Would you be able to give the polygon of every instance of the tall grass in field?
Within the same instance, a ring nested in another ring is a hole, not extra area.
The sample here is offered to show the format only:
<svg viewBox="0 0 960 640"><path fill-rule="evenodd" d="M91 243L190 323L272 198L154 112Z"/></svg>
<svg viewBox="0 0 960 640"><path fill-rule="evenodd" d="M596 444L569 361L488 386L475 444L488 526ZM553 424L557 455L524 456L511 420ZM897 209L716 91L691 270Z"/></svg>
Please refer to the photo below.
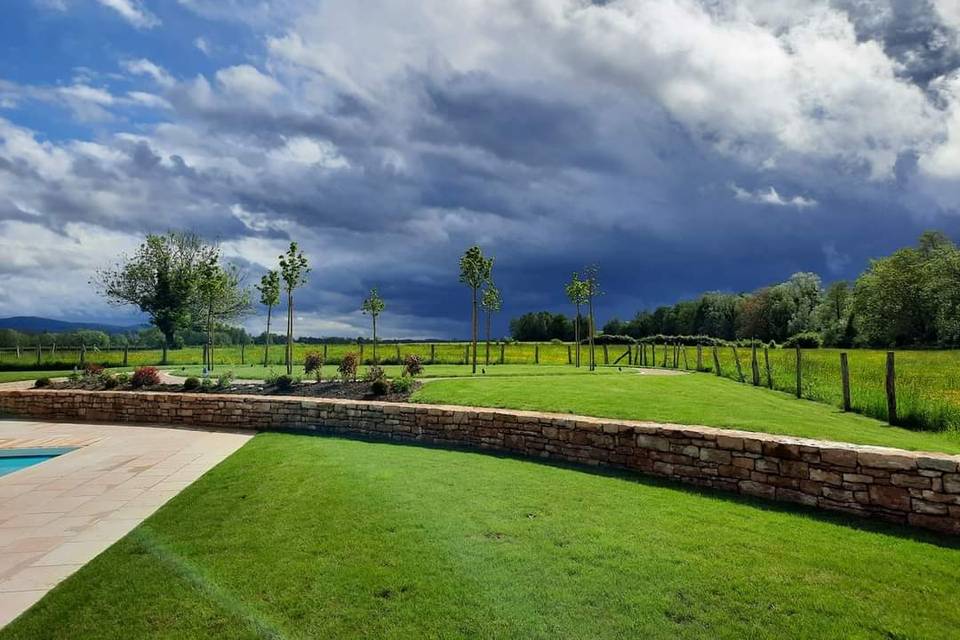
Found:
<svg viewBox="0 0 960 640"><path fill-rule="evenodd" d="M895 352L898 425L916 429L935 430L960 429L960 351L905 351ZM852 410L882 420L888 419L885 383L887 351L863 349L806 349L801 352L801 397L842 407L842 393L840 355L845 350L848 355ZM796 393L796 351L792 349L768 348L770 378L768 382L764 348L757 348L760 385L791 393ZM729 346L717 346L717 353L722 376L739 381L734 350ZM750 347L739 347L736 352L745 383L752 384L752 355ZM703 346L702 371L715 374L712 347ZM689 368L696 368L696 346L685 348ZM663 366L662 346L658 346L656 365ZM668 366L673 366L672 353L668 353Z"/></svg>

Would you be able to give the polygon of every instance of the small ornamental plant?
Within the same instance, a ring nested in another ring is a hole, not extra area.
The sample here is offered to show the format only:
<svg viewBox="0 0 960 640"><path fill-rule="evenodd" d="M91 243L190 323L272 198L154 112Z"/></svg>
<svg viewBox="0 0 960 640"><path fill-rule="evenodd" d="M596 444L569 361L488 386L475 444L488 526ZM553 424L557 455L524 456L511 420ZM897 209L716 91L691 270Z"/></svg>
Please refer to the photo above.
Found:
<svg viewBox="0 0 960 640"><path fill-rule="evenodd" d="M414 388L414 381L412 377L408 376L404 376L402 377L393 379L391 382L391 388L394 393L401 394L409 393Z"/></svg>
<svg viewBox="0 0 960 640"><path fill-rule="evenodd" d="M317 383L320 383L322 378L322 369L324 362L323 355L318 352L310 352L305 355L304 364L304 374L314 376Z"/></svg>
<svg viewBox="0 0 960 640"><path fill-rule="evenodd" d="M184 380L183 386L184 391L194 391L200 388L201 383L199 378L195 377L189 377Z"/></svg>
<svg viewBox="0 0 960 640"><path fill-rule="evenodd" d="M136 368L130 381L133 388L140 388L146 386L151 386L160 384L160 375L157 367L147 366Z"/></svg>
<svg viewBox="0 0 960 640"><path fill-rule="evenodd" d="M423 372L423 366L421 357L415 354L411 354L406 356L404 363L403 375L411 377L415 377Z"/></svg>
<svg viewBox="0 0 960 640"><path fill-rule="evenodd" d="M357 353L351 352L344 355L338 367L338 372L343 382L356 381L357 370L359 363L359 357Z"/></svg>
<svg viewBox="0 0 960 640"><path fill-rule="evenodd" d="M42 377L35 380L34 387L38 388L49 387L51 384L51 379L48 377Z"/></svg>
<svg viewBox="0 0 960 640"><path fill-rule="evenodd" d="M374 365L369 367L365 373L363 378L365 382L370 382L372 383L377 381L386 379L386 373L381 367Z"/></svg>
<svg viewBox="0 0 960 640"><path fill-rule="evenodd" d="M277 376L275 384L277 389L282 392L289 392L293 389L295 382L293 377L285 374Z"/></svg>
<svg viewBox="0 0 960 640"><path fill-rule="evenodd" d="M372 382L371 387L371 391L372 395L377 396L381 396L386 395L390 388L390 386L386 378L378 378Z"/></svg>
<svg viewBox="0 0 960 640"><path fill-rule="evenodd" d="M231 370L226 372L222 373L218 376L216 386L217 389L225 389L229 387L234 378L234 374Z"/></svg>
<svg viewBox="0 0 960 640"><path fill-rule="evenodd" d="M105 367L97 363L89 362L84 365L83 375L86 377L94 377L99 376L105 371Z"/></svg>

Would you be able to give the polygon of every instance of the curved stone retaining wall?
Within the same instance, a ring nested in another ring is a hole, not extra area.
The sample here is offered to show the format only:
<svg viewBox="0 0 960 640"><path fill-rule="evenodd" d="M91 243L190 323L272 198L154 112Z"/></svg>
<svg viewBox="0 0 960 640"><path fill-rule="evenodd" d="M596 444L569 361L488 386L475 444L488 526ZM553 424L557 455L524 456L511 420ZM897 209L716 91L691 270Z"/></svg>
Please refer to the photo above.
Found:
<svg viewBox="0 0 960 640"><path fill-rule="evenodd" d="M960 535L960 456L851 445L722 429L579 417L508 410L303 398L179 393L24 390L0 392L0 413L40 419L141 422L238 429L311 430L495 450L537 457L621 468L748 495L882 519Z"/></svg>

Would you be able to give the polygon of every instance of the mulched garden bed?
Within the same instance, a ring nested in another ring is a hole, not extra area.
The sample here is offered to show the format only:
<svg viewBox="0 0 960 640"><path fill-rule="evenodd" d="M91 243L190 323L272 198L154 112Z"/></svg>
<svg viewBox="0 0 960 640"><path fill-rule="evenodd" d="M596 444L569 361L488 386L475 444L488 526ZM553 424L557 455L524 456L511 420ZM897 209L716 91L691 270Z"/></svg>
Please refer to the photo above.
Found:
<svg viewBox="0 0 960 640"><path fill-rule="evenodd" d="M219 389L215 384L208 389L185 390L183 384L164 384L144 386L135 389L129 385L122 385L108 389L98 380L82 380L75 381L55 382L44 388L57 389L65 389L115 391L146 391L260 395L275 396L298 396L361 400L372 400L394 402L408 402L411 394L421 385L417 381L408 392L397 392L391 391L383 395L375 395L371 389L372 383L361 381L353 382L325 381L320 383L310 382L295 383L288 389L281 389L275 385L259 384L231 384Z"/></svg>

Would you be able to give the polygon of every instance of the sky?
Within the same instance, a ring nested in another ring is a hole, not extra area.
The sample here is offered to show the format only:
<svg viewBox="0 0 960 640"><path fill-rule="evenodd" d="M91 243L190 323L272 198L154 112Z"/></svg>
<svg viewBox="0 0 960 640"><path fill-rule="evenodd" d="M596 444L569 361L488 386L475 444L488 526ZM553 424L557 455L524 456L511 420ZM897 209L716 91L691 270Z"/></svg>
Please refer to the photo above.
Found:
<svg viewBox="0 0 960 640"><path fill-rule="evenodd" d="M211 240L255 282L293 239L300 243L312 264L309 284L298 292L298 334L366 336L369 322L358 309L367 290L376 285L388 304L379 327L385 337L466 337L470 329L470 291L458 281L458 256L473 243L495 257L494 276L505 301L493 332L504 335L511 316L534 310L568 311L562 285L584 264L598 263L604 295L597 305L601 321L713 290L746 291L810 270L828 281L855 277L869 262L935 228L960 237L960 1L948 0L383 0L9 0L0 23L0 314L125 323L140 320L134 309L111 307L88 285L92 273L135 249L146 233L190 229ZM265 315L259 310L243 324L259 333Z"/></svg>

